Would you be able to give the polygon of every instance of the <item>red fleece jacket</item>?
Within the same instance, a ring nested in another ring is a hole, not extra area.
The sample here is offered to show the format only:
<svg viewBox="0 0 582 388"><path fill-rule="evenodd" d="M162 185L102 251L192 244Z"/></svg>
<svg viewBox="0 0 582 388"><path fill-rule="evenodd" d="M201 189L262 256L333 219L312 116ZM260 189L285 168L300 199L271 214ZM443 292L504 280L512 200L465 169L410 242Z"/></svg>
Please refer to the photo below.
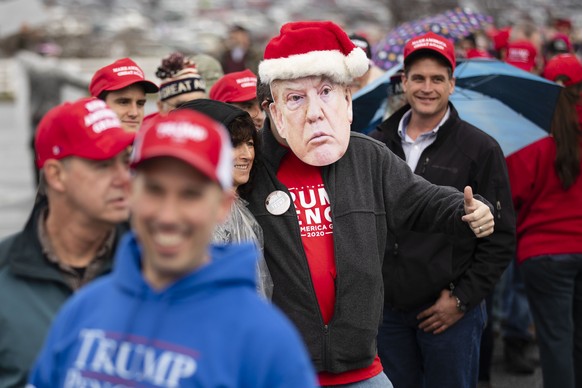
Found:
<svg viewBox="0 0 582 388"><path fill-rule="evenodd" d="M517 256L518 264L531 257L548 254L582 253L582 175L575 182L568 190L564 190L554 168L554 162L556 154L556 147L553 137L547 137L536 142L511 155L506 158L511 185L513 201L517 216ZM582 153L582 141L580 145Z"/></svg>

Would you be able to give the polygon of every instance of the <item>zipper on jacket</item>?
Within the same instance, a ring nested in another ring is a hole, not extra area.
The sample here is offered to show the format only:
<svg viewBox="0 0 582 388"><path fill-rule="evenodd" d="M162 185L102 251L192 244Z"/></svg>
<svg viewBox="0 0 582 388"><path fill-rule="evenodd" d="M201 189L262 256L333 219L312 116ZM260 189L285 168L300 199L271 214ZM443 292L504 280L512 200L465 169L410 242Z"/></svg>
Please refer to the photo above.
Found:
<svg viewBox="0 0 582 388"><path fill-rule="evenodd" d="M425 175L424 174L426 170L426 168L430 160L430 158L428 157L426 157L423 163L421 172L420 173L421 175Z"/></svg>
<svg viewBox="0 0 582 388"><path fill-rule="evenodd" d="M329 332L329 324L324 324L322 328L323 334L323 364L326 368L328 365L328 352Z"/></svg>
<svg viewBox="0 0 582 388"><path fill-rule="evenodd" d="M501 212L502 208L501 207L501 203L498 199L496 203L497 217L499 219L501 219Z"/></svg>

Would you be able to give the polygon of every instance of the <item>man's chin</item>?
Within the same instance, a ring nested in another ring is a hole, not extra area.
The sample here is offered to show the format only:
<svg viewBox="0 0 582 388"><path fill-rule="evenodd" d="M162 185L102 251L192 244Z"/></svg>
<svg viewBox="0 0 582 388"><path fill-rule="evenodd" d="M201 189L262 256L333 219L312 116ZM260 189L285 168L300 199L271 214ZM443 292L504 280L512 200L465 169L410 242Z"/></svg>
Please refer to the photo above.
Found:
<svg viewBox="0 0 582 388"><path fill-rule="evenodd" d="M346 153L347 147L343 147L337 144L332 145L328 145L320 146L316 149L307 153L307 154L302 157L298 156L300 160L307 164L314 166L319 167L330 165L336 162Z"/></svg>

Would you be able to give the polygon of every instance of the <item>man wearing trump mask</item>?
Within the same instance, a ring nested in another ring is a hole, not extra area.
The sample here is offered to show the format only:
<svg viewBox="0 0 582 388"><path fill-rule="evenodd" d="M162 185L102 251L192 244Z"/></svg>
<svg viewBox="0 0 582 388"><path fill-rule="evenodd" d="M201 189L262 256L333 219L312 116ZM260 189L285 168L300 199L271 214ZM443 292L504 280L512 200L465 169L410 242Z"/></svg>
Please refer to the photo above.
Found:
<svg viewBox="0 0 582 388"><path fill-rule="evenodd" d="M263 131L263 157L257 171L256 185L247 197L249 207L264 230L266 260L274 282L273 302L286 313L300 331L308 348L322 386L393 387L384 373L376 351L376 337L383 304L382 264L388 233L399 229L446 233L450 235L485 237L493 232L494 221L488 206L473 197L469 187L464 194L454 189L433 185L413 174L406 164L379 143L365 136L349 132L352 118L352 101L349 86L352 79L361 75L367 70L369 62L363 50L355 46L340 27L330 21L288 22L268 44L258 70L261 81L270 85L274 102L269 107L276 129L289 146L279 143L271 131Z"/></svg>

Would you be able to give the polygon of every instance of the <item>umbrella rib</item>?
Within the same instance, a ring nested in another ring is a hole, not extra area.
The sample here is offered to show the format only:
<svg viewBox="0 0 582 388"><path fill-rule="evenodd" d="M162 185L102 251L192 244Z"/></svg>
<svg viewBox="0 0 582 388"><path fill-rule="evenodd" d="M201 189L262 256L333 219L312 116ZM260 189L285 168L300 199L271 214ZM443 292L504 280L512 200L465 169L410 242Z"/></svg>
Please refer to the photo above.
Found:
<svg viewBox="0 0 582 388"><path fill-rule="evenodd" d="M498 75L490 75L488 76L483 78L476 81L470 85L471 88L480 86L481 85L491 81L496 78L500 76Z"/></svg>

